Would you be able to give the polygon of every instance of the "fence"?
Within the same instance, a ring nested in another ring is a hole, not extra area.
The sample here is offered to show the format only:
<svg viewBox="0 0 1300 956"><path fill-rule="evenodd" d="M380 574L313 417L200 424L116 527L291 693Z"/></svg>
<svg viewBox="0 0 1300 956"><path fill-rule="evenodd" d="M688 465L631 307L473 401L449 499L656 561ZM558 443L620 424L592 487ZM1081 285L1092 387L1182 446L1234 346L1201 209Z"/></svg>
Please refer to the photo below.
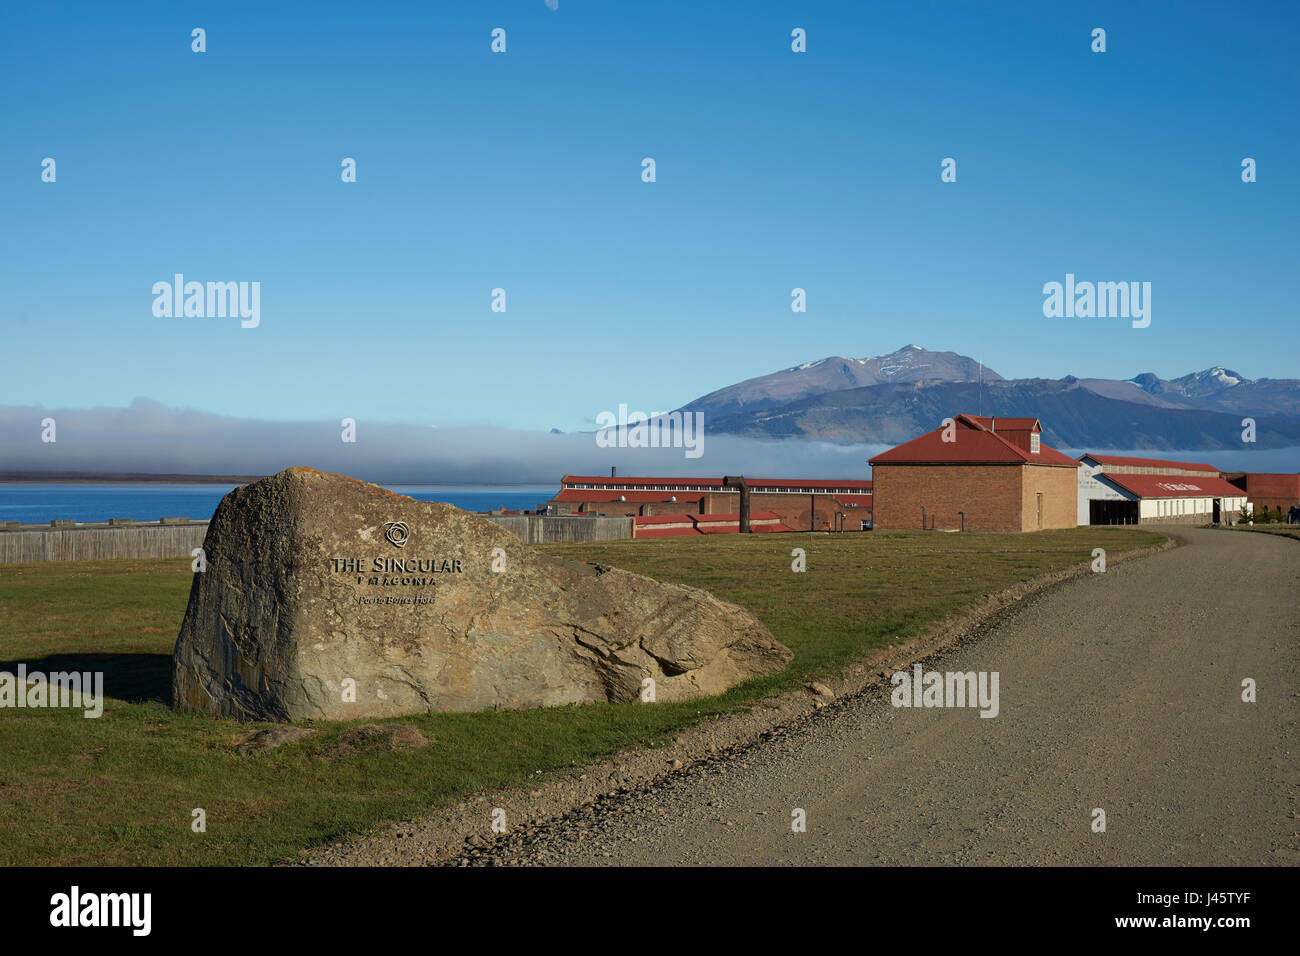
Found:
<svg viewBox="0 0 1300 956"><path fill-rule="evenodd" d="M113 559L190 557L192 550L203 545L208 525L204 522L184 525L140 525L116 527L53 528L37 530L0 531L0 564L52 561L87 561ZM483 516L514 534L526 543L591 542L632 538L632 517L507 516Z"/></svg>
<svg viewBox="0 0 1300 956"><path fill-rule="evenodd" d="M163 525L12 531L0 532L0 564L51 561L81 561L128 558L155 558L190 557L192 549L202 547L207 528L207 522L185 525Z"/></svg>

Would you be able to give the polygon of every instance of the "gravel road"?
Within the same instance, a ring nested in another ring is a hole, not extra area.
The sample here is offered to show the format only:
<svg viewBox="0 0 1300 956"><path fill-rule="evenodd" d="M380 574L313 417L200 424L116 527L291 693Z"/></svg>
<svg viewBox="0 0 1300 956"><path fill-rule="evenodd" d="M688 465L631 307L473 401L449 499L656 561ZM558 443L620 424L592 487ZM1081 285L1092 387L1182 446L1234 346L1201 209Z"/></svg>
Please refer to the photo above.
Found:
<svg viewBox="0 0 1300 956"><path fill-rule="evenodd" d="M854 697L839 699L796 727L641 789L580 808L559 821L514 829L473 855L475 865L819 865L1026 864L1247 865L1299 863L1297 718L1300 713L1300 543L1260 534L1178 529L1181 547L1092 574L1043 594L979 637L926 661L925 670L998 672L999 714L985 719L973 708L894 708L884 682ZM1255 679L1258 702L1242 702L1244 678ZM1094 807L1106 811L1105 832L1093 832ZM806 814L806 832L793 832L792 810Z"/></svg>

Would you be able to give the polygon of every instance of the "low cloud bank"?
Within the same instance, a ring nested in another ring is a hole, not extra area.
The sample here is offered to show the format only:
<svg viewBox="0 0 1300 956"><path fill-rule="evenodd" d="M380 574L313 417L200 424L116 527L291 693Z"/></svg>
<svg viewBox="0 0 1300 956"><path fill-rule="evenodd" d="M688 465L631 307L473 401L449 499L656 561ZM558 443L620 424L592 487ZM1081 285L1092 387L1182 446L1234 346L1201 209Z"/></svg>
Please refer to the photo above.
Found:
<svg viewBox="0 0 1300 956"><path fill-rule="evenodd" d="M556 434L500 428L436 428L358 420L355 444L341 441L342 427L335 421L284 422L244 419L173 408L139 398L127 408L48 409L37 406L0 406L0 472L49 472L244 475L270 474L292 465L304 465L386 483L554 484L563 473L606 475L613 466L623 475L708 476L743 473L752 477L869 478L867 460L886 445L844 445L804 440L767 441L708 433L706 426L702 457L686 458L682 448L599 448L594 433ZM1085 451L1206 462L1226 471L1297 472L1300 468L1300 449L1153 452L1147 449L1064 449L1076 456ZM42 442L43 419L55 419L55 442Z"/></svg>
<svg viewBox="0 0 1300 956"><path fill-rule="evenodd" d="M769 442L705 432L702 457L687 459L682 448L599 448L593 433L566 435L488 427L436 428L358 420L355 443L343 443L338 421L285 422L243 419L169 407L139 398L127 408L49 409L36 406L0 406L0 471L106 473L250 475L269 474L297 464L387 483L464 483L555 484L563 473L607 475L613 466L623 475L712 476L741 473L761 477L864 478L869 470L865 461L885 445L838 445L821 442ZM42 442L42 419L55 419L55 442Z"/></svg>

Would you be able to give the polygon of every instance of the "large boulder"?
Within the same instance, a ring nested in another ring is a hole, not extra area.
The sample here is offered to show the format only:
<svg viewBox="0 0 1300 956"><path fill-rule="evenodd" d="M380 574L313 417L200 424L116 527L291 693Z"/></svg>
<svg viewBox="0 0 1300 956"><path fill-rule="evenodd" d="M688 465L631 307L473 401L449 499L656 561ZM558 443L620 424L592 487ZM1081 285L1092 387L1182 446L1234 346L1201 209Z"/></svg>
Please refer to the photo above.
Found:
<svg viewBox="0 0 1300 956"><path fill-rule="evenodd" d="M641 698L644 678L652 678L659 702L721 692L738 682L786 667L792 656L749 611L694 588L662 583L632 573L541 555L495 524L447 504L420 502L344 476L294 467L232 491L220 502L205 539L206 570L196 574L173 658L173 700L176 708L249 720L344 719L426 712L538 707L590 701L631 701Z"/></svg>

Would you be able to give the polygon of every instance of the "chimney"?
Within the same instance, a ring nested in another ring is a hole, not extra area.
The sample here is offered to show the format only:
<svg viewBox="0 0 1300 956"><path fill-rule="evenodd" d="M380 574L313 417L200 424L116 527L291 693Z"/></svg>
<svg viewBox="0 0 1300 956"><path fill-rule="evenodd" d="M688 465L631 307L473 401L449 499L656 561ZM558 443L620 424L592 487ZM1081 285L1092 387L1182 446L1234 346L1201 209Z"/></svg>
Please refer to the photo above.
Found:
<svg viewBox="0 0 1300 956"><path fill-rule="evenodd" d="M616 467L611 466L610 477L612 478L616 478Z"/></svg>
<svg viewBox="0 0 1300 956"><path fill-rule="evenodd" d="M739 528L739 533L750 533L749 515L750 509L750 489L743 476L724 476L723 483L724 487L735 487L740 489Z"/></svg>

